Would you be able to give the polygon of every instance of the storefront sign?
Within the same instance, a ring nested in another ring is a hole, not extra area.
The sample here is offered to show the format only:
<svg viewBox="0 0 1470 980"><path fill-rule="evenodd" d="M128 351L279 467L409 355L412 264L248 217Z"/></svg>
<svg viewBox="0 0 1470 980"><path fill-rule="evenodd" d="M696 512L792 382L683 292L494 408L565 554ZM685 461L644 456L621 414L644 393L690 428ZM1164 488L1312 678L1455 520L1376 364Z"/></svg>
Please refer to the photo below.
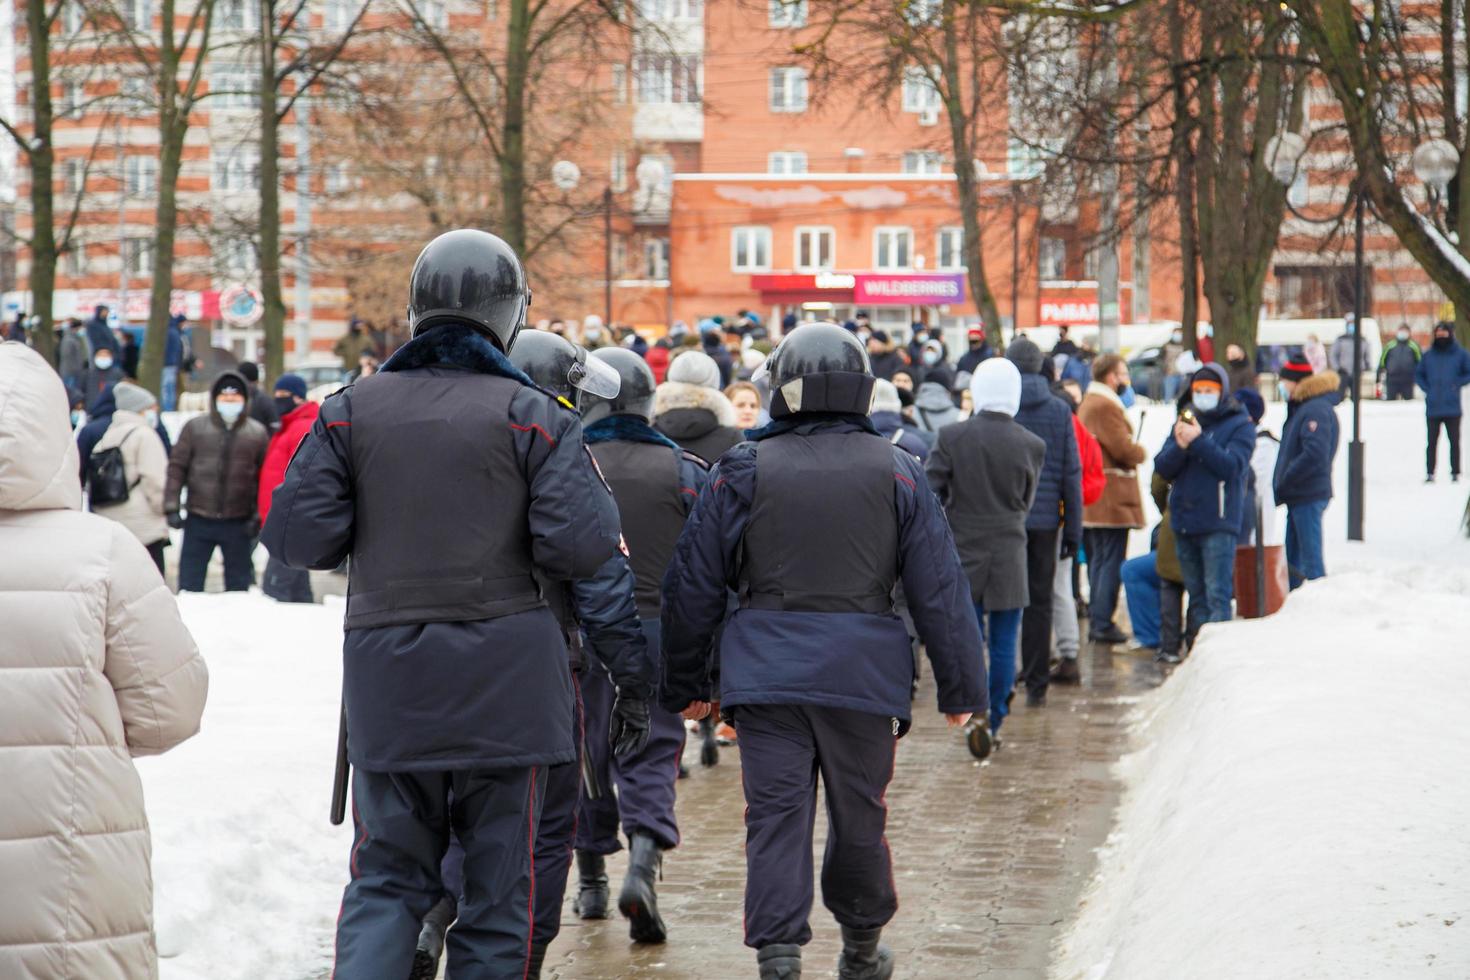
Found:
<svg viewBox="0 0 1470 980"><path fill-rule="evenodd" d="M242 284L235 284L220 292L219 305L221 318L230 326L239 327L252 326L263 317L263 298L257 290Z"/></svg>
<svg viewBox="0 0 1470 980"><path fill-rule="evenodd" d="M146 323L149 314L150 292L145 286L127 291L126 298L116 289L58 289L53 295L53 315L58 319L73 316L84 319L90 318L98 305L107 306L113 313L121 314L127 322L136 325ZM197 291L173 290L170 301L170 313L181 313L191 321L218 317L218 293L213 291ZM29 309L30 298L27 293L7 294L7 300L13 295L17 301Z"/></svg>
<svg viewBox="0 0 1470 980"><path fill-rule="evenodd" d="M1066 289L1044 288L1040 298L1039 324L1043 326L1096 326L1099 322L1099 308L1096 287L1081 287Z"/></svg>
<svg viewBox="0 0 1470 980"><path fill-rule="evenodd" d="M964 302L964 273L917 274L860 274L855 276L854 298L857 303L875 305L932 305Z"/></svg>

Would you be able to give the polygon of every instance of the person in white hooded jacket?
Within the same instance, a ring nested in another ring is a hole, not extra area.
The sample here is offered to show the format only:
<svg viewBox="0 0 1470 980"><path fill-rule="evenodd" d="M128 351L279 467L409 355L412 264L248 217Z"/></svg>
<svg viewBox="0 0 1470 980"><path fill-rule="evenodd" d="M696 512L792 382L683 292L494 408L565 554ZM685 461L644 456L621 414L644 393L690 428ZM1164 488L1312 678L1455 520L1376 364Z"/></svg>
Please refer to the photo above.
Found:
<svg viewBox="0 0 1470 980"><path fill-rule="evenodd" d="M169 457L154 431L157 421L157 403L152 394L140 386L127 382L118 382L113 391L116 409L107 428L92 450L93 457L116 447L121 455L125 480L129 488L126 501L101 505L94 499L88 502L93 512L122 524L145 546L160 572L164 573L164 550L168 544L168 527L164 509L164 492Z"/></svg>
<svg viewBox="0 0 1470 980"><path fill-rule="evenodd" d="M10 980L146 980L157 976L157 951L152 927L151 848L140 780L130 757L164 752L196 733L207 694L207 671L172 597L141 543L122 524L80 511L81 490L66 393L60 379L42 357L20 343L0 343L0 560L0 897L0 976Z"/></svg>

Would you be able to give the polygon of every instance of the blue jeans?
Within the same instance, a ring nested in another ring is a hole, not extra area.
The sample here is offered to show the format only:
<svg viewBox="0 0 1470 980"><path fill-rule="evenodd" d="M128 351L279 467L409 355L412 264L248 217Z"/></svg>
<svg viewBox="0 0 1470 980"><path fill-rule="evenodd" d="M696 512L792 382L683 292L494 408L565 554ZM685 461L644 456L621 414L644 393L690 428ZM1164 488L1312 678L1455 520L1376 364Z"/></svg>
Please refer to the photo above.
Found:
<svg viewBox="0 0 1470 980"><path fill-rule="evenodd" d="M1126 554L1129 531L1125 528L1087 528L1084 533L1090 589L1089 618L1091 631L1097 633L1113 628L1119 588L1121 584L1120 573Z"/></svg>
<svg viewBox="0 0 1470 980"><path fill-rule="evenodd" d="M161 381L161 410L166 411L175 411L177 403L177 385L179 369L177 365L166 365L162 368Z"/></svg>
<svg viewBox="0 0 1470 980"><path fill-rule="evenodd" d="M1288 505L1285 544L1290 589L1295 590L1305 581L1317 579L1325 576L1322 535L1322 518L1329 501L1322 500L1305 503Z"/></svg>
<svg viewBox="0 0 1470 980"><path fill-rule="evenodd" d="M1200 623L1225 622L1232 619L1233 582L1236 535L1228 530L1203 534L1175 533L1176 548L1191 605L1198 603L1202 611Z"/></svg>
<svg viewBox="0 0 1470 980"><path fill-rule="evenodd" d="M1161 619L1160 608L1161 582L1156 569L1157 552L1151 552L1125 561L1121 567L1121 578L1133 633L1138 643L1147 647L1159 647Z"/></svg>
<svg viewBox="0 0 1470 980"><path fill-rule="evenodd" d="M1164 377L1163 388L1163 396L1165 402L1172 403L1177 399L1181 385L1182 379L1181 375L1172 373Z"/></svg>
<svg viewBox="0 0 1470 980"><path fill-rule="evenodd" d="M982 603L976 602L975 608L980 628L988 653L988 670L991 731L998 731L1008 711L1007 700L1015 683L1017 667L1017 653L1022 614L1022 609L997 610L987 614Z"/></svg>

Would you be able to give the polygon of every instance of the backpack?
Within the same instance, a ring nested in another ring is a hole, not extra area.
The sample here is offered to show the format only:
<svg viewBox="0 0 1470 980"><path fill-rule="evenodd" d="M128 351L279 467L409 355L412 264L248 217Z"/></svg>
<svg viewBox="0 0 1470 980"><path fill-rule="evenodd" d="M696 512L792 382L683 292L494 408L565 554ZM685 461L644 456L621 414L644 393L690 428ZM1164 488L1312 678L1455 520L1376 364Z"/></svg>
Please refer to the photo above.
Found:
<svg viewBox="0 0 1470 980"><path fill-rule="evenodd" d="M127 481L124 459L121 450L122 445L136 432L136 428L126 435L117 446L94 452L89 456L87 464L87 482L91 508L121 504L129 500L131 485Z"/></svg>

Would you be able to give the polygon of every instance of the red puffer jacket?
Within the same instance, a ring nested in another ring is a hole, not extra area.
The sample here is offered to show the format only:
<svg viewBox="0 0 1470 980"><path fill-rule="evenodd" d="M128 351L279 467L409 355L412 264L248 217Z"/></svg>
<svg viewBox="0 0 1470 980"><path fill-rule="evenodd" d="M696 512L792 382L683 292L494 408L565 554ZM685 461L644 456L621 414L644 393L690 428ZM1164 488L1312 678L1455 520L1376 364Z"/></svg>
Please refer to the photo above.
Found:
<svg viewBox="0 0 1470 980"><path fill-rule="evenodd" d="M261 469L258 498L259 517L263 525L268 514L273 491L283 482L292 456L317 419L320 411L320 404L313 402L306 402L281 417L281 429L271 437Z"/></svg>
<svg viewBox="0 0 1470 980"><path fill-rule="evenodd" d="M1082 497L1084 506L1089 506L1095 503L1102 497L1106 484L1106 479L1101 448L1097 440L1087 429L1074 413L1073 420L1082 467ZM267 467L271 463L268 456Z"/></svg>

